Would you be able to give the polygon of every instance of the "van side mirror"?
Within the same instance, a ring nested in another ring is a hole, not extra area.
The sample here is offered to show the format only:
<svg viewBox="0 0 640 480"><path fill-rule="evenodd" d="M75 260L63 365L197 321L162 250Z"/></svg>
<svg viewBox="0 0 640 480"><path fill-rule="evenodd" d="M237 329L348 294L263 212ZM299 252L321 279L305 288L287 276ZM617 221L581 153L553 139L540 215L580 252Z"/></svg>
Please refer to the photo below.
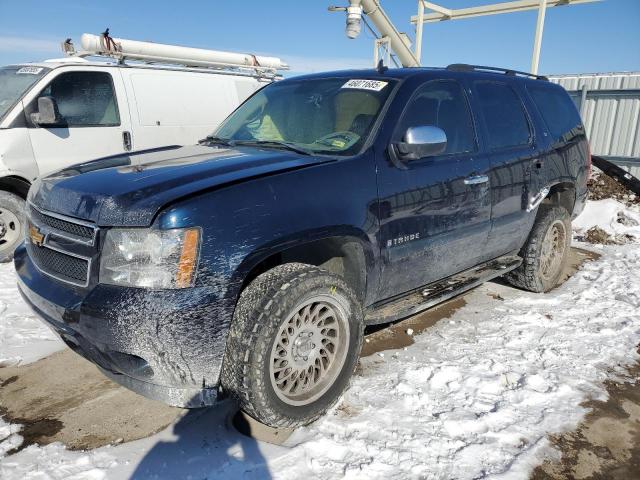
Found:
<svg viewBox="0 0 640 480"><path fill-rule="evenodd" d="M446 134L441 128L434 126L418 126L408 128L404 136L403 141L396 144L397 152L401 159L406 160L415 160L440 154L446 150L447 142Z"/></svg>
<svg viewBox="0 0 640 480"><path fill-rule="evenodd" d="M49 96L43 96L38 98L38 111L30 114L31 119L34 124L41 126L58 125L62 123L62 118L59 112L58 107L54 99Z"/></svg>

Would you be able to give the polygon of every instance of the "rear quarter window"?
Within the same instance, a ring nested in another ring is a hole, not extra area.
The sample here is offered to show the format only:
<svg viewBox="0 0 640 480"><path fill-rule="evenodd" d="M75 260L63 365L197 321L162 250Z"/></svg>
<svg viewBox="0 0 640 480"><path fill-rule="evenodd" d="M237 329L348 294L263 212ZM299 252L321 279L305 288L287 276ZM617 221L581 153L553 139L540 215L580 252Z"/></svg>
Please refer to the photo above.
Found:
<svg viewBox="0 0 640 480"><path fill-rule="evenodd" d="M564 89L550 85L527 85L527 89L533 101L536 105L554 141L567 140L578 130L582 131L582 122L574 103Z"/></svg>

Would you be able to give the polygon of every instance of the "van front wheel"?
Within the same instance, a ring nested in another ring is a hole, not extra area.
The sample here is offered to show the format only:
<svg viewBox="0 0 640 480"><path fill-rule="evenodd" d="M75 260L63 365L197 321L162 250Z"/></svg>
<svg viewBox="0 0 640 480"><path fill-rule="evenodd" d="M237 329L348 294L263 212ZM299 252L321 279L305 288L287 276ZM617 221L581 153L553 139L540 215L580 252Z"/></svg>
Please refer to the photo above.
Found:
<svg viewBox="0 0 640 480"><path fill-rule="evenodd" d="M227 344L222 379L222 387L237 399L242 410L262 423L274 427L294 427L310 423L325 413L337 400L347 385L358 360L363 337L362 311L355 294L339 276L314 266L293 263L279 266L257 277L242 293L235 312Z"/></svg>
<svg viewBox="0 0 640 480"><path fill-rule="evenodd" d="M8 192L0 191L0 263L9 262L13 257L14 251L22 239L25 206L25 202L18 196Z"/></svg>

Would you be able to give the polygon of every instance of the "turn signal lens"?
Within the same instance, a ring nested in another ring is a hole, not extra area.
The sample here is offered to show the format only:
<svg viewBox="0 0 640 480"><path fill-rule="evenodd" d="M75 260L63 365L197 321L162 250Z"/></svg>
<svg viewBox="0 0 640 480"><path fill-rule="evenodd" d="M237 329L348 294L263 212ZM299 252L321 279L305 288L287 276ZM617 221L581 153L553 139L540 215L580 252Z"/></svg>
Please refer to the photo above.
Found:
<svg viewBox="0 0 640 480"><path fill-rule="evenodd" d="M178 270L176 276L176 288L184 288L192 286L194 274L196 270L198 256L199 236L199 229L191 229L186 231L185 231L181 255L178 266Z"/></svg>

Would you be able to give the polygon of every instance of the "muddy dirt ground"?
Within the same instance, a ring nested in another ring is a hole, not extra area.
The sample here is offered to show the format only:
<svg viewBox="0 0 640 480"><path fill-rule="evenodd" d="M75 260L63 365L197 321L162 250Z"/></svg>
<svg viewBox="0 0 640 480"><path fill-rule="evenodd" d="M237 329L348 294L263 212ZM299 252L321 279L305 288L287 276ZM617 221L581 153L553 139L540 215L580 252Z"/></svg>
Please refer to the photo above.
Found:
<svg viewBox="0 0 640 480"><path fill-rule="evenodd" d="M139 396L119 386L102 376L95 367L69 350L65 350L30 365L0 369L0 414L9 422L23 425L23 448L33 443L46 444L59 441L72 449L91 449L99 446L130 441L151 435L176 421L185 412ZM593 410L576 430L550 439L563 454L559 461L548 461L533 473L533 480L564 479L629 479L640 478L640 383L633 383L640 373L640 364L629 372L629 383L607 383L610 399L606 402L591 401L585 406ZM464 294L427 311L391 325L368 329L362 355L367 356L384 350L401 348L413 344L413 336L448 318L466 303ZM596 258L597 254L574 248L566 273L567 279L585 261Z"/></svg>
<svg viewBox="0 0 640 480"><path fill-rule="evenodd" d="M548 460L534 471L531 480L554 480L558 479L599 480L604 479L627 480L640 479L640 380L640 362L628 370L628 382L607 382L606 386L609 396L607 401L589 401L583 405L591 410L576 430L551 437L552 444L560 451L562 456L559 460Z"/></svg>
<svg viewBox="0 0 640 480"><path fill-rule="evenodd" d="M598 169L594 167L594 175L588 180L589 198L591 200L598 200L612 198L628 205L631 205L640 203L640 197L629 190L612 178L602 172Z"/></svg>
<svg viewBox="0 0 640 480"><path fill-rule="evenodd" d="M65 350L34 363L20 367L11 367L0 369L0 414L7 422L24 425L21 434L25 439L20 449L33 443L46 444L59 441L72 449L89 449L104 445L139 439L157 432L173 422L182 411L142 397L116 384L105 377L91 364L69 349Z"/></svg>

